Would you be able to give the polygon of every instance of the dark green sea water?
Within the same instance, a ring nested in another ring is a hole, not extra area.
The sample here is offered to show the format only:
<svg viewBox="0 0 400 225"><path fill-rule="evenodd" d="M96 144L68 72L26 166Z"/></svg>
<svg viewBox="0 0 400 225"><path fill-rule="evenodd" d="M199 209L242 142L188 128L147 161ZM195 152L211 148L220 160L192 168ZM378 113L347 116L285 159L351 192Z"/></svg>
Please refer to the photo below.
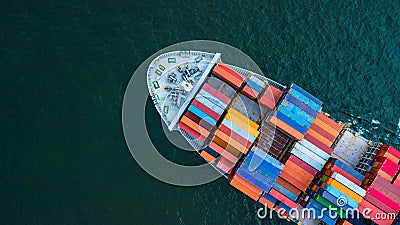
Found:
<svg viewBox="0 0 400 225"><path fill-rule="evenodd" d="M400 1L308 1L271 1L267 2L249 1L97 1L0 1L0 224L145 224L287 224L281 220L260 221L255 214L259 205L233 189L222 179L203 186L187 188L168 185L153 178L143 171L132 158L124 140L121 121L121 110L124 91L131 76L140 63L159 49L178 42L196 39L208 39L224 42L240 49L254 59L267 76L282 83L296 82L325 102L324 109L340 120L356 122L355 128L363 128L369 138L382 138L399 148L400 89ZM173 160L186 163L203 163L199 156L173 148L164 137L156 111L150 101L146 108L147 125L156 145L163 147L163 154ZM371 119L379 120L381 124L374 128Z"/></svg>

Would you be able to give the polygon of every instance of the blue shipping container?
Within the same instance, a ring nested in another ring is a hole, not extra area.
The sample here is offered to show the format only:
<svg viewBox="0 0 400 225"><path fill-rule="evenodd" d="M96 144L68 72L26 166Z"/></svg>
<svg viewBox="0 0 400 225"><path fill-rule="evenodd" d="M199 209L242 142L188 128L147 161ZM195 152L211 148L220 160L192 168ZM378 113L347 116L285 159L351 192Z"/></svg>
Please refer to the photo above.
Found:
<svg viewBox="0 0 400 225"><path fill-rule="evenodd" d="M291 111L287 108L282 105L278 106L277 110L290 118L301 126L307 129L311 126L311 123L307 121L302 118L297 114Z"/></svg>
<svg viewBox="0 0 400 225"><path fill-rule="evenodd" d="M254 82L255 81L249 80L247 83L248 86L254 90L259 93L259 91L260 93L262 89L263 88Z"/></svg>
<svg viewBox="0 0 400 225"><path fill-rule="evenodd" d="M200 94L196 95L195 99L215 112L220 115L224 112L224 109L212 102L208 99Z"/></svg>
<svg viewBox="0 0 400 225"><path fill-rule="evenodd" d="M293 96L289 94L287 94L285 98L287 99L287 101L295 105L312 116L313 117L317 117L318 113L307 105L303 103L299 100Z"/></svg>
<svg viewBox="0 0 400 225"><path fill-rule="evenodd" d="M365 176L361 174L351 167L340 160L335 158L334 160L333 158L332 164L337 166L351 175L355 178L360 181L363 181L365 177Z"/></svg>
<svg viewBox="0 0 400 225"><path fill-rule="evenodd" d="M298 91L313 101L317 104L321 106L322 105L322 101L318 99L314 96L309 93L297 85L293 83L293 84L290 86L294 89Z"/></svg>
<svg viewBox="0 0 400 225"><path fill-rule="evenodd" d="M314 117L293 104L288 101L284 99L281 103L280 105L284 106L284 107L293 112L304 120L308 122L308 123L312 123L315 119L315 117Z"/></svg>
<svg viewBox="0 0 400 225"><path fill-rule="evenodd" d="M249 167L250 169L254 169L258 170L262 172L266 171L270 174L279 175L281 171L280 169L276 167L272 164L263 159L252 152L249 152L247 156L244 160Z"/></svg>
<svg viewBox="0 0 400 225"><path fill-rule="evenodd" d="M204 152L205 151L211 155L216 158L216 157L220 156L219 153L216 152L208 146L204 148Z"/></svg>
<svg viewBox="0 0 400 225"><path fill-rule="evenodd" d="M318 112L322 109L322 107L311 100L299 92L293 89L290 89L288 93L292 95L294 97L298 99L302 102L307 105L314 110Z"/></svg>
<svg viewBox="0 0 400 225"><path fill-rule="evenodd" d="M252 149L256 155L257 155L263 159L264 160L270 163L281 170L283 170L284 166L283 164L276 159L266 153L260 149L256 147L253 147Z"/></svg>
<svg viewBox="0 0 400 225"><path fill-rule="evenodd" d="M352 208L357 208L359 203L358 203L351 198L347 196L340 191L335 188L332 186L328 184L325 186L325 190L327 191L337 198L345 198L347 200L347 204Z"/></svg>
<svg viewBox="0 0 400 225"><path fill-rule="evenodd" d="M190 105L189 107L189 111L193 113L199 117L203 120L210 124L210 125L215 126L216 122L216 120L211 117L193 105Z"/></svg>
<svg viewBox="0 0 400 225"><path fill-rule="evenodd" d="M307 129L297 123L287 116L282 113L278 111L276 113L276 117L288 125L302 134L305 134L307 130Z"/></svg>
<svg viewBox="0 0 400 225"><path fill-rule="evenodd" d="M261 181L267 184L270 182L269 185L272 186L273 184L272 182L276 180L278 176L272 173L264 173L264 171L256 170L252 170L251 167L250 169L246 163L242 163L240 167L240 169L245 170L243 171L247 172L255 177Z"/></svg>
<svg viewBox="0 0 400 225"><path fill-rule="evenodd" d="M293 201L296 201L298 197L298 196L290 191L279 184L275 182L272 187L287 197Z"/></svg>
<svg viewBox="0 0 400 225"><path fill-rule="evenodd" d="M270 183L266 183L259 180L254 177L249 173L243 170L239 169L237 172L238 176L239 175L248 181L253 184L260 189L264 191L269 191L271 189L271 185L268 184Z"/></svg>

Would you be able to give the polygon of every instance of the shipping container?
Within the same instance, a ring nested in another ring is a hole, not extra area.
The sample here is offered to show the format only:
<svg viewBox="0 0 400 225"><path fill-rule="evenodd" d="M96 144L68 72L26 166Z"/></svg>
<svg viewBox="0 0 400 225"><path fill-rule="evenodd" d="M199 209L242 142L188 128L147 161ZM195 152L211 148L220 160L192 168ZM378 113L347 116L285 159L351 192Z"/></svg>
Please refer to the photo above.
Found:
<svg viewBox="0 0 400 225"><path fill-rule="evenodd" d="M249 142L253 143L255 140L255 136L254 136L247 132L249 131L244 130L237 125L231 121L225 118L224 120L223 118L222 124L224 125L233 131L249 141Z"/></svg>
<svg viewBox="0 0 400 225"><path fill-rule="evenodd" d="M297 208L298 204L291 200L289 198L278 191L272 188L269 192L269 194L277 199L289 207L294 209Z"/></svg>
<svg viewBox="0 0 400 225"><path fill-rule="evenodd" d="M284 195L285 196L291 200L295 202L296 201L298 197L297 195L293 193L289 190L277 183L274 183L272 187L273 188Z"/></svg>
<svg viewBox="0 0 400 225"><path fill-rule="evenodd" d="M183 122L179 122L178 125L179 128L183 130L189 134L194 138L202 142L204 142L206 138L196 131L184 123Z"/></svg>
<svg viewBox="0 0 400 225"><path fill-rule="evenodd" d="M283 170L279 176L280 177L286 180L295 186L300 190L304 192L307 189L308 185L306 185L299 181L290 174L289 174L284 171Z"/></svg>
<svg viewBox="0 0 400 225"><path fill-rule="evenodd" d="M338 207L346 211L346 212L352 209L354 208L348 205L349 204L342 205L342 203L339 203L338 198L327 191L321 188L320 188L317 193L321 196L323 197L337 207Z"/></svg>
<svg viewBox="0 0 400 225"><path fill-rule="evenodd" d="M189 117L183 116L180 121L181 122L185 124L190 127L198 133L205 137L209 137L208 136L210 132L211 131L209 131L198 124L197 124L193 121L188 118Z"/></svg>
<svg viewBox="0 0 400 225"><path fill-rule="evenodd" d="M285 97L286 100L310 115L315 118L319 114L314 110L312 109L307 105L302 102L298 99L289 94L288 93Z"/></svg>
<svg viewBox="0 0 400 225"><path fill-rule="evenodd" d="M236 164L223 157L220 157L219 162L218 160L217 167L219 168L227 174L230 174L232 170L235 165Z"/></svg>
<svg viewBox="0 0 400 225"><path fill-rule="evenodd" d="M280 174L281 170L277 167L276 167L272 164L252 152L248 152L250 153L244 158L244 162L248 165L250 169L254 169L258 170L264 174L272 174L277 177Z"/></svg>
<svg viewBox="0 0 400 225"><path fill-rule="evenodd" d="M292 111L282 105L279 105L277 109L278 111L279 112L283 114L288 117L296 123L301 126L305 128L303 129L308 129L311 125L311 123L304 119L295 112Z"/></svg>
<svg viewBox="0 0 400 225"><path fill-rule="evenodd" d="M328 154L331 155L333 151L333 149L318 140L310 135L311 134L306 134L304 137L304 139L308 141L324 151Z"/></svg>
<svg viewBox="0 0 400 225"><path fill-rule="evenodd" d="M370 203L377 207L381 210L387 213L396 213L396 210L395 210L391 208L385 204L380 200L373 196L368 193L364 196L363 200L367 200Z"/></svg>
<svg viewBox="0 0 400 225"><path fill-rule="evenodd" d="M209 162L211 162L211 163L215 161L217 159L205 151L203 151L205 150L201 151L200 156Z"/></svg>
<svg viewBox="0 0 400 225"><path fill-rule="evenodd" d="M322 165L322 166L325 165L325 164L327 160L326 160L322 158L317 154L313 152L307 148L302 145L297 143L294 147L294 149L296 149L300 151L306 155L311 158L315 161Z"/></svg>
<svg viewBox="0 0 400 225"><path fill-rule="evenodd" d="M367 216L368 216L376 223L380 225L384 225L391 224L391 221L389 220L376 220L372 218L380 218L379 217L379 216L384 214L384 212L369 202L365 200L364 200L362 201L361 201L359 206L358 208L360 212L367 212L366 209L370 212ZM377 216L378 214L378 217Z"/></svg>
<svg viewBox="0 0 400 225"><path fill-rule="evenodd" d="M210 108L200 102L195 99L194 99L192 103L193 107L194 106L206 114L210 117L217 121L221 116L222 112L220 115L219 113L215 111L215 108L219 108L216 104L214 108Z"/></svg>
<svg viewBox="0 0 400 225"><path fill-rule="evenodd" d="M200 103L206 107L213 111L219 115L220 115L224 112L224 108L222 108L211 101L207 98L201 95L202 94L197 94L195 98L192 103L196 101L196 102Z"/></svg>
<svg viewBox="0 0 400 225"><path fill-rule="evenodd" d="M322 170L323 166L324 165L316 161L312 158L300 151L295 148L294 147L291 151L291 153L311 166L317 170Z"/></svg>
<svg viewBox="0 0 400 225"><path fill-rule="evenodd" d="M350 174L359 180L364 180L364 175L358 172L353 168L341 161L342 160L332 158L331 160L330 158L330 163L333 165L337 165L337 166Z"/></svg>
<svg viewBox="0 0 400 225"><path fill-rule="evenodd" d="M215 135L221 139L225 142L239 151L246 154L248 150L247 148L237 141L233 139L232 138L221 131L220 130L216 130Z"/></svg>
<svg viewBox="0 0 400 225"><path fill-rule="evenodd" d="M400 160L400 159L395 156L392 154L386 151L380 150L379 150L376 155L381 157L385 157L389 159L390 159L397 164L399 164Z"/></svg>
<svg viewBox="0 0 400 225"><path fill-rule="evenodd" d="M239 175L245 179L249 182L253 184L258 188L264 191L269 191L272 185L272 181L268 180L267 181L264 177L261 181L261 179L257 179L258 175L254 176L247 172L243 169L239 169L236 174Z"/></svg>
<svg viewBox="0 0 400 225"><path fill-rule="evenodd" d="M342 132L341 131L343 128L343 126L339 124L330 118L323 114L324 113L319 112L317 118L318 119L325 123L326 124L333 128L338 132Z"/></svg>
<svg viewBox="0 0 400 225"><path fill-rule="evenodd" d="M271 209L273 208L276 202L272 202L265 198L266 197L261 196L259 200L257 201L259 202L268 208Z"/></svg>
<svg viewBox="0 0 400 225"><path fill-rule="evenodd" d="M314 123L313 123L310 128L311 129L318 133L328 140L332 142L334 142L337 136L335 136L331 134L325 130Z"/></svg>
<svg viewBox="0 0 400 225"><path fill-rule="evenodd" d="M244 81L245 79L242 75L238 73L225 64L221 62L220 62L213 68L212 73L212 74L223 80L231 85L236 89L240 87Z"/></svg>
<svg viewBox="0 0 400 225"><path fill-rule="evenodd" d="M283 99L279 105L289 110L300 117L304 120L309 124L313 123L313 122L315 119L315 117L314 117L292 103L288 101L285 99ZM307 127L309 127L308 125Z"/></svg>
<svg viewBox="0 0 400 225"><path fill-rule="evenodd" d="M250 87L246 85L241 91L241 93L242 93L247 97L253 100L256 99L259 93L254 90Z"/></svg>
<svg viewBox="0 0 400 225"><path fill-rule="evenodd" d="M342 184L336 180L331 178L328 178L325 182L338 190L347 196L351 198L355 201L359 203L362 199L362 196L361 196L352 190Z"/></svg>
<svg viewBox="0 0 400 225"><path fill-rule="evenodd" d="M211 96L218 99L224 103L226 105L228 105L230 103L231 99L220 92L216 90L216 89L209 85L210 84L205 83L202 88L202 91L206 91L207 93L211 94ZM200 94L204 95L200 92ZM227 107L225 106L226 107L221 107L223 108Z"/></svg>
<svg viewBox="0 0 400 225"><path fill-rule="evenodd" d="M214 126L216 125L216 120L211 117L204 112L193 105L190 105L188 109L191 112L199 117L203 120L204 120L211 125Z"/></svg>
<svg viewBox="0 0 400 225"><path fill-rule="evenodd" d="M202 95L203 96L216 105L221 108L225 109L227 107L227 103L223 102L226 100L224 95L220 93L215 90L211 89L211 91L215 91L213 93L209 93L208 91L204 89L200 89L198 95ZM221 100L222 97L225 100L223 101ZM216 94L219 96L214 96L214 94Z"/></svg>
<svg viewBox="0 0 400 225"><path fill-rule="evenodd" d="M278 127L280 128L293 137L298 140L300 140L302 139L304 135L283 121L274 116L273 115L270 119L270 122L274 124Z"/></svg>
<svg viewBox="0 0 400 225"><path fill-rule="evenodd" d="M366 192L366 191L359 186L348 179L342 175L336 172L334 172L331 177L339 182L348 188L356 193L362 197L365 196Z"/></svg>
<svg viewBox="0 0 400 225"><path fill-rule="evenodd" d="M236 179L232 179L230 183L231 185L248 196L253 199L253 200L258 201L258 200L261 195L261 194L253 192L251 189L242 184L238 181Z"/></svg>
<svg viewBox="0 0 400 225"><path fill-rule="evenodd" d="M252 144L252 143L239 134L235 132L231 129L223 124L221 124L218 128L218 130L222 131L224 133L229 136L233 139L237 141L243 145L247 148L250 148Z"/></svg>
<svg viewBox="0 0 400 225"><path fill-rule="evenodd" d="M306 139L302 139L298 144L300 144L307 148L308 149L315 153L326 161L329 159L330 155L307 140Z"/></svg>
<svg viewBox="0 0 400 225"><path fill-rule="evenodd" d="M273 109L276 105L283 93L282 91L278 89L273 86L269 85L266 89L264 93L259 100L259 103L271 109Z"/></svg>
<svg viewBox="0 0 400 225"><path fill-rule="evenodd" d="M333 212L337 213L339 217L344 218L346 218L347 214L346 211L345 211L341 209L336 207L333 203L329 202L329 201L318 194L316 194L314 198L315 200L324 206L328 208L332 209Z"/></svg>
<svg viewBox="0 0 400 225"><path fill-rule="evenodd" d="M327 132L336 138L339 135L340 131L338 131L334 128L324 122L317 117L314 121L313 124L317 125L319 127Z"/></svg>
<svg viewBox="0 0 400 225"><path fill-rule="evenodd" d="M353 208L357 208L359 203L354 200L351 198L347 196L343 193L334 187L328 184L326 184L324 188L324 190L328 191L329 193L338 198L345 198L348 205Z"/></svg>
<svg viewBox="0 0 400 225"><path fill-rule="evenodd" d="M207 146L207 148L206 146L203 150L210 154L211 155L215 158L218 158L216 157L220 156L220 154L211 148Z"/></svg>
<svg viewBox="0 0 400 225"><path fill-rule="evenodd" d="M303 94L305 96L310 99L318 105L322 106L323 102L308 92L303 89L297 85L293 83L291 86L291 88L296 90Z"/></svg>
<svg viewBox="0 0 400 225"><path fill-rule="evenodd" d="M264 174L260 173L259 171L253 170L249 170L248 166L244 164L241 164L241 165L237 171L237 174L241 174L241 175L245 176L245 174L249 174L248 175L253 177L262 183L267 187L272 187L274 181L269 177Z"/></svg>
<svg viewBox="0 0 400 225"><path fill-rule="evenodd" d="M310 181L312 181L314 177L315 176L309 173L303 168L298 165L297 165L291 161L287 161L283 170L289 173L290 174L295 174L299 175L295 177L300 178L301 176L301 181L304 180L305 182L304 184L308 185Z"/></svg>
<svg viewBox="0 0 400 225"><path fill-rule="evenodd" d="M360 186L362 182L362 180L358 180L358 179L347 172L340 168L336 165L334 165L328 169L333 173L334 172L336 172L342 175L354 183ZM329 175L331 175L330 173Z"/></svg>
<svg viewBox="0 0 400 225"><path fill-rule="evenodd" d="M400 189L389 182L378 176L377 176L370 186L371 187L375 188L375 189L383 194L397 203L400 203Z"/></svg>
<svg viewBox="0 0 400 225"><path fill-rule="evenodd" d="M205 120L203 120L199 117L190 111L187 111L184 115L197 124L198 124L206 129L206 130L211 131L213 128L214 127Z"/></svg>
<svg viewBox="0 0 400 225"><path fill-rule="evenodd" d="M279 172L273 171L268 170L267 166L263 165L256 168L255 167L251 167L247 162L243 162L240 167L241 168L245 170L245 171L249 171L251 173L255 171L256 171L266 177L274 181L276 180L280 173L280 170ZM272 166L271 168L273 168Z"/></svg>
<svg viewBox="0 0 400 225"><path fill-rule="evenodd" d="M305 186L307 186L307 187L311 184L312 178L310 179L309 177L303 176L298 172L300 171L294 171L293 168L287 167L285 167L284 170L281 171L291 175L294 178ZM301 172L303 172L302 170Z"/></svg>
<svg viewBox="0 0 400 225"><path fill-rule="evenodd" d="M400 151L398 151L398 150L391 146L385 145L383 145L381 149L384 151L388 152L393 155L397 158L400 159Z"/></svg>
<svg viewBox="0 0 400 225"><path fill-rule="evenodd" d="M311 129L310 128L307 132L307 134L308 134L316 139L325 145L330 147L332 144L334 142L327 139L323 136L317 132Z"/></svg>
<svg viewBox="0 0 400 225"><path fill-rule="evenodd" d="M301 190L300 190L296 187L284 179L280 177L278 177L276 181L276 183L280 184L280 185L296 195L296 196L300 196L302 192Z"/></svg>
<svg viewBox="0 0 400 225"><path fill-rule="evenodd" d="M316 174L319 170L317 170L305 162L294 155L290 155L288 160L291 161L297 165L301 167L309 173L313 175L314 177Z"/></svg>
<svg viewBox="0 0 400 225"><path fill-rule="evenodd" d="M321 212L324 212L324 215L330 216L330 218L334 219L338 219L339 216L335 213L333 212L329 212L325 206L315 200L316 199L311 198L308 205L312 206L314 209L318 210L318 214L315 215L319 216L317 215L322 215ZM332 215L329 214L331 213Z"/></svg>
<svg viewBox="0 0 400 225"><path fill-rule="evenodd" d="M367 191L367 193L369 193L373 196L380 200L385 204L394 209L397 211L399 211L400 210L400 206L399 204L395 202L391 199L387 197L386 196L375 189L371 187L369 187Z"/></svg>
<svg viewBox="0 0 400 225"><path fill-rule="evenodd" d="M294 97L298 99L302 102L307 105L314 110L318 112L320 111L322 107L311 100L305 96L301 93L296 90L292 89L290 89L288 93L292 95Z"/></svg>
<svg viewBox="0 0 400 225"><path fill-rule="evenodd" d="M251 79L249 80L248 80L246 85L250 87L252 89L257 92L261 92L261 91L263 87L263 86L258 84Z"/></svg>
<svg viewBox="0 0 400 225"><path fill-rule="evenodd" d="M251 126L248 122L241 119L232 115L233 114L227 113L225 117L227 119L233 123L235 124L246 132L247 132L253 136L253 137L257 137L259 133L259 131Z"/></svg>
<svg viewBox="0 0 400 225"><path fill-rule="evenodd" d="M253 128L257 130L259 127L260 126L248 118L244 115L232 108L230 108L227 115L238 118L239 119L245 122L251 126Z"/></svg>
<svg viewBox="0 0 400 225"><path fill-rule="evenodd" d="M264 160L273 165L281 170L285 167L284 166L281 162L274 158L270 156L264 152L260 149L256 147L253 147L252 149L254 154L258 155L260 157Z"/></svg>

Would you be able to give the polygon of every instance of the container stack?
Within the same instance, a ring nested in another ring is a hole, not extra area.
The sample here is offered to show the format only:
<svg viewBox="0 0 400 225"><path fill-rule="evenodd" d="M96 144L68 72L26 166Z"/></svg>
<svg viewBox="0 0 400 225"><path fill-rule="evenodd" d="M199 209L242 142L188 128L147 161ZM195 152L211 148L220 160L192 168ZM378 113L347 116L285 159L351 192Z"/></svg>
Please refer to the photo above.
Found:
<svg viewBox="0 0 400 225"><path fill-rule="evenodd" d="M245 80L245 77L235 71L227 65L221 62L220 62L213 68L212 73L212 74L229 84L235 89L239 89L239 87L241 87Z"/></svg>
<svg viewBox="0 0 400 225"><path fill-rule="evenodd" d="M279 159L280 157L283 153L285 148L288 146L291 139L288 135L279 128L277 127L271 126L273 125L266 121L263 121L260 126L260 134L253 145L259 148L276 159Z"/></svg>
<svg viewBox="0 0 400 225"><path fill-rule="evenodd" d="M282 171L277 181L277 183L282 185L286 187L292 194L290 195L293 201L301 200L298 198L303 195L303 194L307 189L312 181L315 175L317 174L318 170L316 169L307 162L300 158L292 154L290 154L289 158L288 158Z"/></svg>
<svg viewBox="0 0 400 225"><path fill-rule="evenodd" d="M239 160L243 154L246 154L249 150L252 144L258 135L258 124L248 118L234 109L230 108L219 126L215 132L215 134L208 146L203 150L212 153L217 156L221 156L216 164L216 166L227 174L231 173L233 168Z"/></svg>
<svg viewBox="0 0 400 225"><path fill-rule="evenodd" d="M350 211L356 209L359 205L366 193L366 191L359 186L364 177L355 170L344 163L340 160L331 158L323 169L321 173L315 181L311 188L311 193L312 199L308 202L309 207L318 208L322 206L327 208L331 208L339 218L345 218ZM335 224L337 218L328 218L330 217L320 219L328 224Z"/></svg>
<svg viewBox="0 0 400 225"><path fill-rule="evenodd" d="M258 100L261 105L266 107L270 109L274 109L276 105L281 97L283 93L282 90L279 89L271 85L269 85L265 90L265 91L259 98L259 100Z"/></svg>
<svg viewBox="0 0 400 225"><path fill-rule="evenodd" d="M222 93L218 91L213 87L209 84L205 83L202 88L199 92L195 97L185 113L178 124L178 127L184 131L195 139L199 142L199 146L202 146L212 130L216 126L217 122L220 118L230 101L230 99ZM212 162L219 156L216 152L210 151L210 149L205 149L207 150L200 153L202 157L206 159L207 161Z"/></svg>
<svg viewBox="0 0 400 225"><path fill-rule="evenodd" d="M367 208L372 209L371 217L377 214L383 215L384 214L388 215L391 214L398 214L400 210L400 187L397 185L398 181L400 165L398 165L400 158L400 152L391 146L383 145L375 158L375 162L372 167L366 175L366 179L364 180L363 185L366 190L366 194L359 206L359 210ZM394 222L394 218L386 218L386 220L372 220L378 224L390 224Z"/></svg>
<svg viewBox="0 0 400 225"><path fill-rule="evenodd" d="M232 180L231 184L244 193L253 199L258 200L261 196L260 202L268 203L271 208L276 202L273 198L275 198L279 200L274 192L270 193L271 197L264 193L269 193L281 171L283 167L282 163L268 155L260 149L253 147L238 168L235 175ZM248 187L253 192L244 191L235 185L235 180L243 185L249 184L239 181L243 180L256 187ZM257 198L253 197L257 196ZM264 197L263 192L265 195Z"/></svg>
<svg viewBox="0 0 400 225"><path fill-rule="evenodd" d="M264 88L266 86L265 82L254 76L251 76L241 91L244 95L253 100L255 100L259 94Z"/></svg>
<svg viewBox="0 0 400 225"><path fill-rule="evenodd" d="M277 107L276 112L270 119L270 121L296 139L301 140L311 126L318 114L322 107L322 102L318 99L296 85L292 84L284 98Z"/></svg>
<svg viewBox="0 0 400 225"><path fill-rule="evenodd" d="M336 122L332 119L320 112L319 112L316 118L307 132L304 138L318 147L323 150L330 155L334 150L330 148L339 135L343 128L343 126Z"/></svg>

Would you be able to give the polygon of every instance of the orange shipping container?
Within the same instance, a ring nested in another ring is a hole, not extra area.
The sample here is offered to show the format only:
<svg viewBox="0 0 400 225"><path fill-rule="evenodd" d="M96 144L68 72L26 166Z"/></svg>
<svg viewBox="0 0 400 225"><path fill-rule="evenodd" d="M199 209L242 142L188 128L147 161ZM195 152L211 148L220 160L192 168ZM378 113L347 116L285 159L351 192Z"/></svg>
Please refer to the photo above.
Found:
<svg viewBox="0 0 400 225"><path fill-rule="evenodd" d="M261 198L259 200L260 203L267 206L269 209L272 209L275 204L270 201L267 199L261 196Z"/></svg>
<svg viewBox="0 0 400 225"><path fill-rule="evenodd" d="M325 123L321 120L317 118L316 118L313 123L314 124L318 125L320 127L325 130L329 133L336 137L338 136L340 132L335 129L329 125Z"/></svg>
<svg viewBox="0 0 400 225"><path fill-rule="evenodd" d="M203 150L200 154L200 156L209 162L214 162L216 158L211 155L205 151Z"/></svg>
<svg viewBox="0 0 400 225"><path fill-rule="evenodd" d="M279 176L280 177L284 179L290 183L292 184L299 189L299 190L304 191L307 189L308 185L307 186L305 185L301 182L296 179L286 172L284 171L283 170Z"/></svg>
<svg viewBox="0 0 400 225"><path fill-rule="evenodd" d="M217 136L225 142L227 143L238 150L243 153L247 153L248 149L244 146L221 131L219 130L218 129L215 133L216 137Z"/></svg>
<svg viewBox="0 0 400 225"><path fill-rule="evenodd" d="M242 184L234 178L234 179L231 180L230 184L237 189L245 194L257 202L261 195L261 193L256 193L244 185Z"/></svg>
<svg viewBox="0 0 400 225"><path fill-rule="evenodd" d="M319 112L317 116L318 120L319 119L333 128L339 132L341 131L343 127L330 118L324 115L323 113Z"/></svg>
<svg viewBox="0 0 400 225"><path fill-rule="evenodd" d="M331 141L330 141L320 134L315 131L311 129L310 128L307 132L307 134L308 134L316 139L322 143L329 147L331 146L333 142Z"/></svg>
<svg viewBox="0 0 400 225"><path fill-rule="evenodd" d="M307 186L309 185L313 178L313 176L305 171L304 169L300 168L300 170L296 170L296 169L290 166L286 166L286 164L284 168L285 169L281 170L289 174L297 180Z"/></svg>
<svg viewBox="0 0 400 225"><path fill-rule="evenodd" d="M187 117L185 116L183 116L180 121L182 122L193 129L200 134L205 137L209 137L208 136L210 132L206 129L204 128L200 125L196 123Z"/></svg>
<svg viewBox="0 0 400 225"><path fill-rule="evenodd" d="M221 62L219 62L214 68L211 73L222 79L228 83L236 88L240 87L244 81L244 77L240 74L235 71L223 63Z"/></svg>
<svg viewBox="0 0 400 225"><path fill-rule="evenodd" d="M278 177L276 181L279 184L283 187L287 189L293 193L298 196L301 194L301 190L300 190L284 179L280 177Z"/></svg>
<svg viewBox="0 0 400 225"><path fill-rule="evenodd" d="M288 160L285 165L284 169L287 169L285 170L290 171L296 174L298 174L305 178L306 180L310 180L311 181L314 177L315 176L311 174L304 169L293 162ZM309 184L307 183L306 183L304 184Z"/></svg>
<svg viewBox="0 0 400 225"><path fill-rule="evenodd" d="M274 116L272 116L270 120L270 122L274 124L298 140L301 140L303 138L303 134L302 134L287 124L276 117Z"/></svg>

